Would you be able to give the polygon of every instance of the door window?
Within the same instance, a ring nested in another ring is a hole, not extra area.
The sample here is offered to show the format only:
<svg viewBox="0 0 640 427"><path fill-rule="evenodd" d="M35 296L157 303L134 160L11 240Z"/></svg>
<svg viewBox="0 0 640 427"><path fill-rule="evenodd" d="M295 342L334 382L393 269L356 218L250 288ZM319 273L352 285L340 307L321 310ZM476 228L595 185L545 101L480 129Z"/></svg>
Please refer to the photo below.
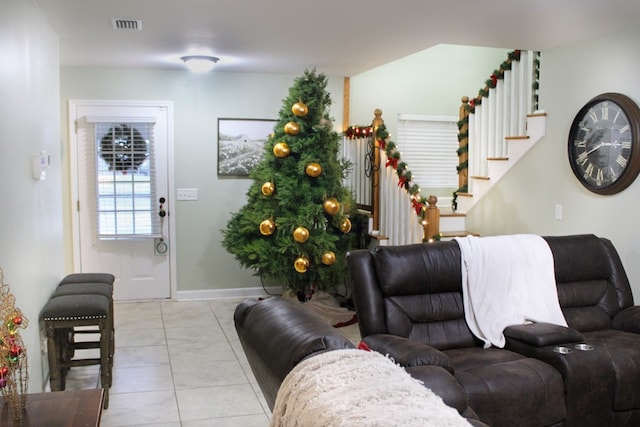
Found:
<svg viewBox="0 0 640 427"><path fill-rule="evenodd" d="M156 206L157 195L156 186L153 135L153 123L96 123L95 128L95 139L96 217L97 237L102 240L119 239L151 238L161 236L161 225Z"/></svg>

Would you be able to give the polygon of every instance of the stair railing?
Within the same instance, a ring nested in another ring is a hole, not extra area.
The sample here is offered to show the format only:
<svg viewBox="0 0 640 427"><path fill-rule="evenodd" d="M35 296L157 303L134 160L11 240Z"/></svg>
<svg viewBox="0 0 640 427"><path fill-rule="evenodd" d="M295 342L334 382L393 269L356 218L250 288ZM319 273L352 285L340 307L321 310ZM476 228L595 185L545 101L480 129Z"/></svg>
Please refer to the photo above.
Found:
<svg viewBox="0 0 640 427"><path fill-rule="evenodd" d="M527 115L533 113L537 108L537 98L539 63L539 52L515 50L509 53L507 60L501 64L500 68L494 71L476 97L470 100L466 95L462 99L459 141L460 139L459 160L460 187L454 196L454 210L456 205L455 198L458 193L472 193L473 180L468 178L486 179L488 175L488 160L507 159L506 138L526 135L526 123Z"/></svg>

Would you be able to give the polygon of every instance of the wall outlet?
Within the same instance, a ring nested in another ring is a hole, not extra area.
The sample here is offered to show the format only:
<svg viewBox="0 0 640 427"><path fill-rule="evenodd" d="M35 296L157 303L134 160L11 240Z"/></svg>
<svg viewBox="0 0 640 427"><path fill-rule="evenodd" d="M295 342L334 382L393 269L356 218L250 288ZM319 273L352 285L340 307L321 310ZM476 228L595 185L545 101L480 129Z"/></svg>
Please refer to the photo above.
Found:
<svg viewBox="0 0 640 427"><path fill-rule="evenodd" d="M198 189L196 188L178 188L177 191L177 200L180 201L197 201L198 199Z"/></svg>
<svg viewBox="0 0 640 427"><path fill-rule="evenodd" d="M563 214L563 205L561 204L556 204L555 207L555 219L558 220L562 220Z"/></svg>

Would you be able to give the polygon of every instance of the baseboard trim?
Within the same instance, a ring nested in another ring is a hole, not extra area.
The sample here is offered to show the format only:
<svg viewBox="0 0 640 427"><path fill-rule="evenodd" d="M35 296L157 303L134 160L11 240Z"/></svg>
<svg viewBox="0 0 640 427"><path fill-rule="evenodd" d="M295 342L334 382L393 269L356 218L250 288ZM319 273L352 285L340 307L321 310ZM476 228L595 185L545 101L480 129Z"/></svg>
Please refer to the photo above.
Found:
<svg viewBox="0 0 640 427"><path fill-rule="evenodd" d="M262 297L282 294L283 290L282 287L269 287L265 288L259 287L255 287L251 288L238 288L220 289L198 290L176 291L176 301L210 300L215 299L247 298L254 297Z"/></svg>

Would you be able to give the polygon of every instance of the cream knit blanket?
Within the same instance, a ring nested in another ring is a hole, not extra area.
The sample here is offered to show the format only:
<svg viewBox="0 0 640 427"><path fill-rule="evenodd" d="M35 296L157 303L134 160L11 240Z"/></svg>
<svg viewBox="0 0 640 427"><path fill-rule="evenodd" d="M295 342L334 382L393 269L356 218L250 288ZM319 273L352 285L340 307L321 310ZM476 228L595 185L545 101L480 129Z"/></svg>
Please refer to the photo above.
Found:
<svg viewBox="0 0 640 427"><path fill-rule="evenodd" d="M270 427L349 426L368 427L411 426L430 427L471 426L455 409L444 404L442 399L388 358L378 353L361 350L348 349L331 351L314 356L300 363L287 375L278 392L271 421Z"/></svg>

